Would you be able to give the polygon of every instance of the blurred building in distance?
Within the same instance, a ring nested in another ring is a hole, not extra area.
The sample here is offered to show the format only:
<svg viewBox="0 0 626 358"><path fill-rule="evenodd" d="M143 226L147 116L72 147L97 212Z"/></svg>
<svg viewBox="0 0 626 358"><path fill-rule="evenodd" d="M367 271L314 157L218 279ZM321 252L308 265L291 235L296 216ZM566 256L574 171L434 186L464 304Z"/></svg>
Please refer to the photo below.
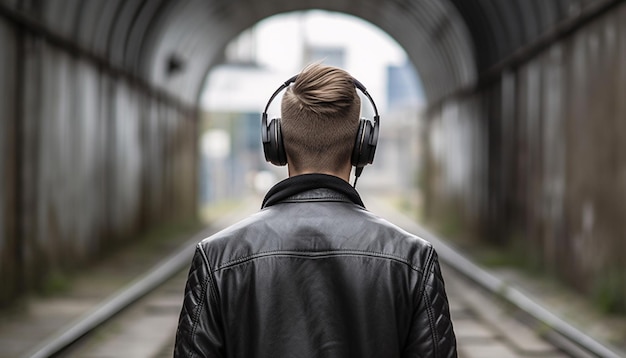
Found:
<svg viewBox="0 0 626 358"><path fill-rule="evenodd" d="M269 188L268 181L273 184L287 176L287 169L277 167L265 162L260 141L260 116L270 96L280 84L311 62L320 62L345 69L365 84L377 105L381 118L381 134L374 165L368 166L359 182L359 188L368 189L384 188L393 190L410 189L415 183L418 144L415 140L419 135L418 115L423 103L423 95L416 72L405 57L400 60L373 61L369 72L383 80L370 85L351 71L350 64L362 52L363 41L349 37L342 40L333 39L325 43L318 39L312 40L309 32L316 29L307 29L300 25L294 26L300 40L276 56L298 58L298 63L279 68L273 65L281 59L269 64L261 62L256 53L267 51L260 46L259 34L264 33L263 26L271 26L271 19L244 32L227 47L223 63L213 69L207 78L202 101L203 105L200 179L201 205L254 193L262 194ZM315 18L312 22L317 23L327 13L314 12L290 14L295 19ZM374 112L368 100L362 96L362 117L373 119ZM280 117L280 94L272 103L268 111L270 118ZM209 148L222 145L229 146L228 150L217 150L221 155L215 155ZM279 21L292 21L282 15L277 17ZM348 26L353 19L347 17L343 20ZM205 144L212 140L218 140L220 144Z"/></svg>

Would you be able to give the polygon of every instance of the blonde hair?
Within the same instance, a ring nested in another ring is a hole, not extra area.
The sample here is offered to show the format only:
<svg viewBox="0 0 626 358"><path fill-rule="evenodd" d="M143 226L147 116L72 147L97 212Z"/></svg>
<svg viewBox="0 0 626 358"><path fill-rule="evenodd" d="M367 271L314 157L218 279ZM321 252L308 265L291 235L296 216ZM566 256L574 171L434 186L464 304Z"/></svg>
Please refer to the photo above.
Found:
<svg viewBox="0 0 626 358"><path fill-rule="evenodd" d="M316 63L306 67L298 76L295 82L288 88L283 96L281 106L281 129L289 164L295 168L321 171L328 170L335 171L344 168L351 159L351 153L354 145L360 117L360 98L357 93L352 75L341 69Z"/></svg>

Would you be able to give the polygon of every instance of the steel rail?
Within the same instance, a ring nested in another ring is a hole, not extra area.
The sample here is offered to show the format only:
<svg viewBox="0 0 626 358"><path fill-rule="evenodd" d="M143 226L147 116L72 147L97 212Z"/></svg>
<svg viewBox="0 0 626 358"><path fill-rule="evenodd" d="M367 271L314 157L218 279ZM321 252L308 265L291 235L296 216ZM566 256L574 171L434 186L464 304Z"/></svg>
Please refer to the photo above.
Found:
<svg viewBox="0 0 626 358"><path fill-rule="evenodd" d="M197 244L203 239L242 218L250 211L253 203L246 203L245 207L238 206L239 210L230 211L204 229L195 234L177 250L156 264L151 269L108 297L101 303L86 313L59 330L25 355L24 358L45 358L52 357L66 349L82 337L88 334L140 299L156 289L177 274L188 268Z"/></svg>
<svg viewBox="0 0 626 358"><path fill-rule="evenodd" d="M86 335L138 300L154 290L188 266L196 245L200 240L209 235L209 228L195 235L180 249L155 265L152 269L107 298L103 302L87 313L60 330L24 356L31 358L44 358L51 357L61 352L82 337Z"/></svg>
<svg viewBox="0 0 626 358"><path fill-rule="evenodd" d="M188 267L192 256L198 242L217 230L211 226L192 236L180 249L159 262L150 270L110 296L92 310L72 322L44 341L24 357L33 358L47 358L59 353L110 319L117 314L160 286L175 275Z"/></svg>

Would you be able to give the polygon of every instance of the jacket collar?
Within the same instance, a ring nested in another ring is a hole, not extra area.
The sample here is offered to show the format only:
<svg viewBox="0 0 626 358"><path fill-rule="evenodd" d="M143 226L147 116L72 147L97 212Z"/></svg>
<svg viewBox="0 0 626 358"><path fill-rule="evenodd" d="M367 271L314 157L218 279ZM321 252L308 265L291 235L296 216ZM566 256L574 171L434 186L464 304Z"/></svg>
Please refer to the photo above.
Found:
<svg viewBox="0 0 626 358"><path fill-rule="evenodd" d="M288 178L278 183L269 190L264 199L262 204L262 208L268 207L281 202L291 199L309 200L330 199L344 199L362 207L365 207L357 191L344 180L335 176L324 174L304 174Z"/></svg>

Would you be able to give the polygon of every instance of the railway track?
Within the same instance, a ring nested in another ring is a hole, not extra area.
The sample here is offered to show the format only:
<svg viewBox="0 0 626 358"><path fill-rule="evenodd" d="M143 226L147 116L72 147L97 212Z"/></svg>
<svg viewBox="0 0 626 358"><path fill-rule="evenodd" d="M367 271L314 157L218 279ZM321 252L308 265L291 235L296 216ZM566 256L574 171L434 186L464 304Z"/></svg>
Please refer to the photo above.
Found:
<svg viewBox="0 0 626 358"><path fill-rule="evenodd" d="M240 220L258 209L258 203L253 200L249 200L230 210L202 231L197 233L183 244L179 249L163 259L142 275L104 300L90 311L68 324L21 356L27 358L61 357L70 354L77 357L84 357L84 355L75 355L74 346L85 345L86 341L90 340L96 332L113 319L137 306L144 305L156 296L162 294L162 287L179 288L174 292L170 289L169 293L174 293L178 304L182 303L182 298L184 281L196 244L204 238ZM119 355L107 355L113 357L128 357L128 353ZM181 307L177 307L175 315L177 319ZM129 355L135 358L142 355ZM155 329L164 331L165 327ZM137 344L145 344L145 342L137 342ZM130 349L130 345L125 348Z"/></svg>
<svg viewBox="0 0 626 358"><path fill-rule="evenodd" d="M380 203L375 202L375 212L404 228L419 235L433 243L441 259L460 351L460 358L519 357L554 358L569 357L604 357L608 358L625 357L624 353L593 338L569 324L532 300L521 291L476 265L437 237L407 218ZM197 241L247 215L254 206L226 218L190 239L178 252L173 253L140 278L110 297L95 309L59 331L29 352L24 357L38 358L51 357L118 357L122 356L143 357L172 357L173 342L188 265Z"/></svg>

